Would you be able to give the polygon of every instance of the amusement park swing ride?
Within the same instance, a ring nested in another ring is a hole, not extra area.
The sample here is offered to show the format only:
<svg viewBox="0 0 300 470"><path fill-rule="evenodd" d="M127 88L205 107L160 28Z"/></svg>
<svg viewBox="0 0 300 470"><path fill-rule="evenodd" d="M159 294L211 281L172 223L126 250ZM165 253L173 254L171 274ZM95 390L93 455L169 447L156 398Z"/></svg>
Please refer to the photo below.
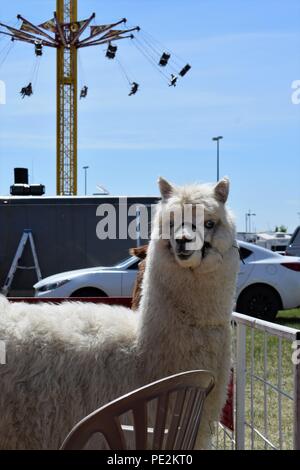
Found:
<svg viewBox="0 0 300 470"><path fill-rule="evenodd" d="M0 52L4 56L0 62L1 68L16 41L25 42L33 46L36 59L33 68L31 80L21 89L20 94L23 99L30 96L34 93L44 48L56 48L57 60L57 124L56 189L57 195L77 195L77 116L78 94L78 50L88 47L106 45L105 56L108 60L115 60L130 88L127 96L134 96L139 90L140 84L131 80L125 67L118 55L118 40L129 39L136 48L163 77L167 81L169 86L176 86L179 78L184 77L191 67L157 41L154 37L137 26L127 27L127 18L108 24L96 24L94 12L88 19L78 20L77 15L77 0L57 0L56 11L51 19L38 25L34 24L20 15L16 16L21 25L17 28L0 22L0 35L11 37L9 41ZM88 95L88 87L85 83L81 88L79 98L84 100Z"/></svg>

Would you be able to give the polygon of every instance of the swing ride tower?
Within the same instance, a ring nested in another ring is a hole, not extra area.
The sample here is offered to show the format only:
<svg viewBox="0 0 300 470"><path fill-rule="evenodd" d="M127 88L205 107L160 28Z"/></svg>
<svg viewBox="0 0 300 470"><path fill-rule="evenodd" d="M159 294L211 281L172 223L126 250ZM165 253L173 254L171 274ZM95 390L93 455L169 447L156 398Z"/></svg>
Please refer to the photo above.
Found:
<svg viewBox="0 0 300 470"><path fill-rule="evenodd" d="M57 118L56 171L56 189L57 195L77 195L77 102L78 98L77 81L77 47L71 42L64 41L63 34L59 34L58 40L61 39L57 48ZM66 24L73 24L72 32L76 32L77 28L77 0L57 0L56 15L57 25Z"/></svg>
<svg viewBox="0 0 300 470"><path fill-rule="evenodd" d="M156 50L156 44L151 44L149 35L145 37L143 43L131 33L135 31L140 31L140 27L136 26L125 30L126 18L110 24L90 25L96 16L94 12L88 19L78 20L77 14L78 0L56 0L56 9L53 18L39 25L35 25L20 15L16 15L21 24L20 29L0 23L0 34L10 36L12 41L19 41L28 43L34 46L35 54L39 60L42 55L44 47L56 48L57 54L57 134L56 167L56 194L66 196L77 195L77 103L78 99L77 72L77 65L78 51L82 48L107 44L106 58L114 60L117 50L116 41L127 38L134 39L133 43L136 47L146 58L165 78L169 82L169 86L175 86L179 75L183 77L191 67L188 63L183 68L175 69L169 62L171 54L166 52L162 54ZM118 59L117 61L131 88L129 96L135 95L139 87L138 83L130 81L122 64ZM21 89L22 98L33 95L32 82L25 87ZM178 76L171 73L171 79L160 69L169 66ZM80 97L86 98L88 87L85 86L81 93ZM90 33L82 38L83 33L90 27ZM124 29L114 29L120 26Z"/></svg>

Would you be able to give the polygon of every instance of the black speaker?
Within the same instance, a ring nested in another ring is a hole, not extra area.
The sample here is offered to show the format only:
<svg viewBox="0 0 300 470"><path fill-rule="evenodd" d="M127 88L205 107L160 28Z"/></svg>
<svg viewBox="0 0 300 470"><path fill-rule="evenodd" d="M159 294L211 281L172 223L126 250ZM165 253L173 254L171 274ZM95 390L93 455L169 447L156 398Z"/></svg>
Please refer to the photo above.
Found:
<svg viewBox="0 0 300 470"><path fill-rule="evenodd" d="M10 194L14 196L29 196L30 194L30 189L29 185L25 184L15 184L10 187Z"/></svg>
<svg viewBox="0 0 300 470"><path fill-rule="evenodd" d="M28 185L28 169L26 168L15 168L14 171L14 184L24 184Z"/></svg>
<svg viewBox="0 0 300 470"><path fill-rule="evenodd" d="M41 196L45 194L45 186L41 184L34 184L30 185L30 195L35 196Z"/></svg>

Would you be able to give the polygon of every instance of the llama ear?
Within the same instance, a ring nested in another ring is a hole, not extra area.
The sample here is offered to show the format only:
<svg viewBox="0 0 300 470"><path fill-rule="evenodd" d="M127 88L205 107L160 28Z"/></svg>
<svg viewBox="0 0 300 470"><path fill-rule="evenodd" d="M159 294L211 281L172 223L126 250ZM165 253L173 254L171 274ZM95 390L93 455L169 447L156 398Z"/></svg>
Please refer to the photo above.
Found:
<svg viewBox="0 0 300 470"><path fill-rule="evenodd" d="M214 193L217 200L223 203L226 203L228 197L229 191L229 184L230 186L229 179L226 177L223 178L223 179L218 182L214 188Z"/></svg>
<svg viewBox="0 0 300 470"><path fill-rule="evenodd" d="M139 247L134 247L129 249L129 253L134 256L138 257L141 260L145 259L147 254L148 246L149 245L143 245Z"/></svg>
<svg viewBox="0 0 300 470"><path fill-rule="evenodd" d="M162 200L167 200L171 196L173 192L173 188L171 184L168 181L161 177L159 177L158 182L158 184L162 198Z"/></svg>

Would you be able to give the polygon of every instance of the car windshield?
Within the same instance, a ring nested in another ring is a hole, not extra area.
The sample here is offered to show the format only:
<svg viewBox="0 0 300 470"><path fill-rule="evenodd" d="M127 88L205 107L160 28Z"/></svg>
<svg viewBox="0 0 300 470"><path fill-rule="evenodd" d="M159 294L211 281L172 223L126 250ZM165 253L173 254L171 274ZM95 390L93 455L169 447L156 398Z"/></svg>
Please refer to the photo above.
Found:
<svg viewBox="0 0 300 470"><path fill-rule="evenodd" d="M297 227L292 236L290 240L290 244L294 244L293 243L298 235L298 232L300 235L300 226L298 227Z"/></svg>
<svg viewBox="0 0 300 470"><path fill-rule="evenodd" d="M133 256L129 256L131 257L128 257L122 260L115 265L117 267L122 267L126 266L129 262L131 260L135 259L135 257Z"/></svg>

